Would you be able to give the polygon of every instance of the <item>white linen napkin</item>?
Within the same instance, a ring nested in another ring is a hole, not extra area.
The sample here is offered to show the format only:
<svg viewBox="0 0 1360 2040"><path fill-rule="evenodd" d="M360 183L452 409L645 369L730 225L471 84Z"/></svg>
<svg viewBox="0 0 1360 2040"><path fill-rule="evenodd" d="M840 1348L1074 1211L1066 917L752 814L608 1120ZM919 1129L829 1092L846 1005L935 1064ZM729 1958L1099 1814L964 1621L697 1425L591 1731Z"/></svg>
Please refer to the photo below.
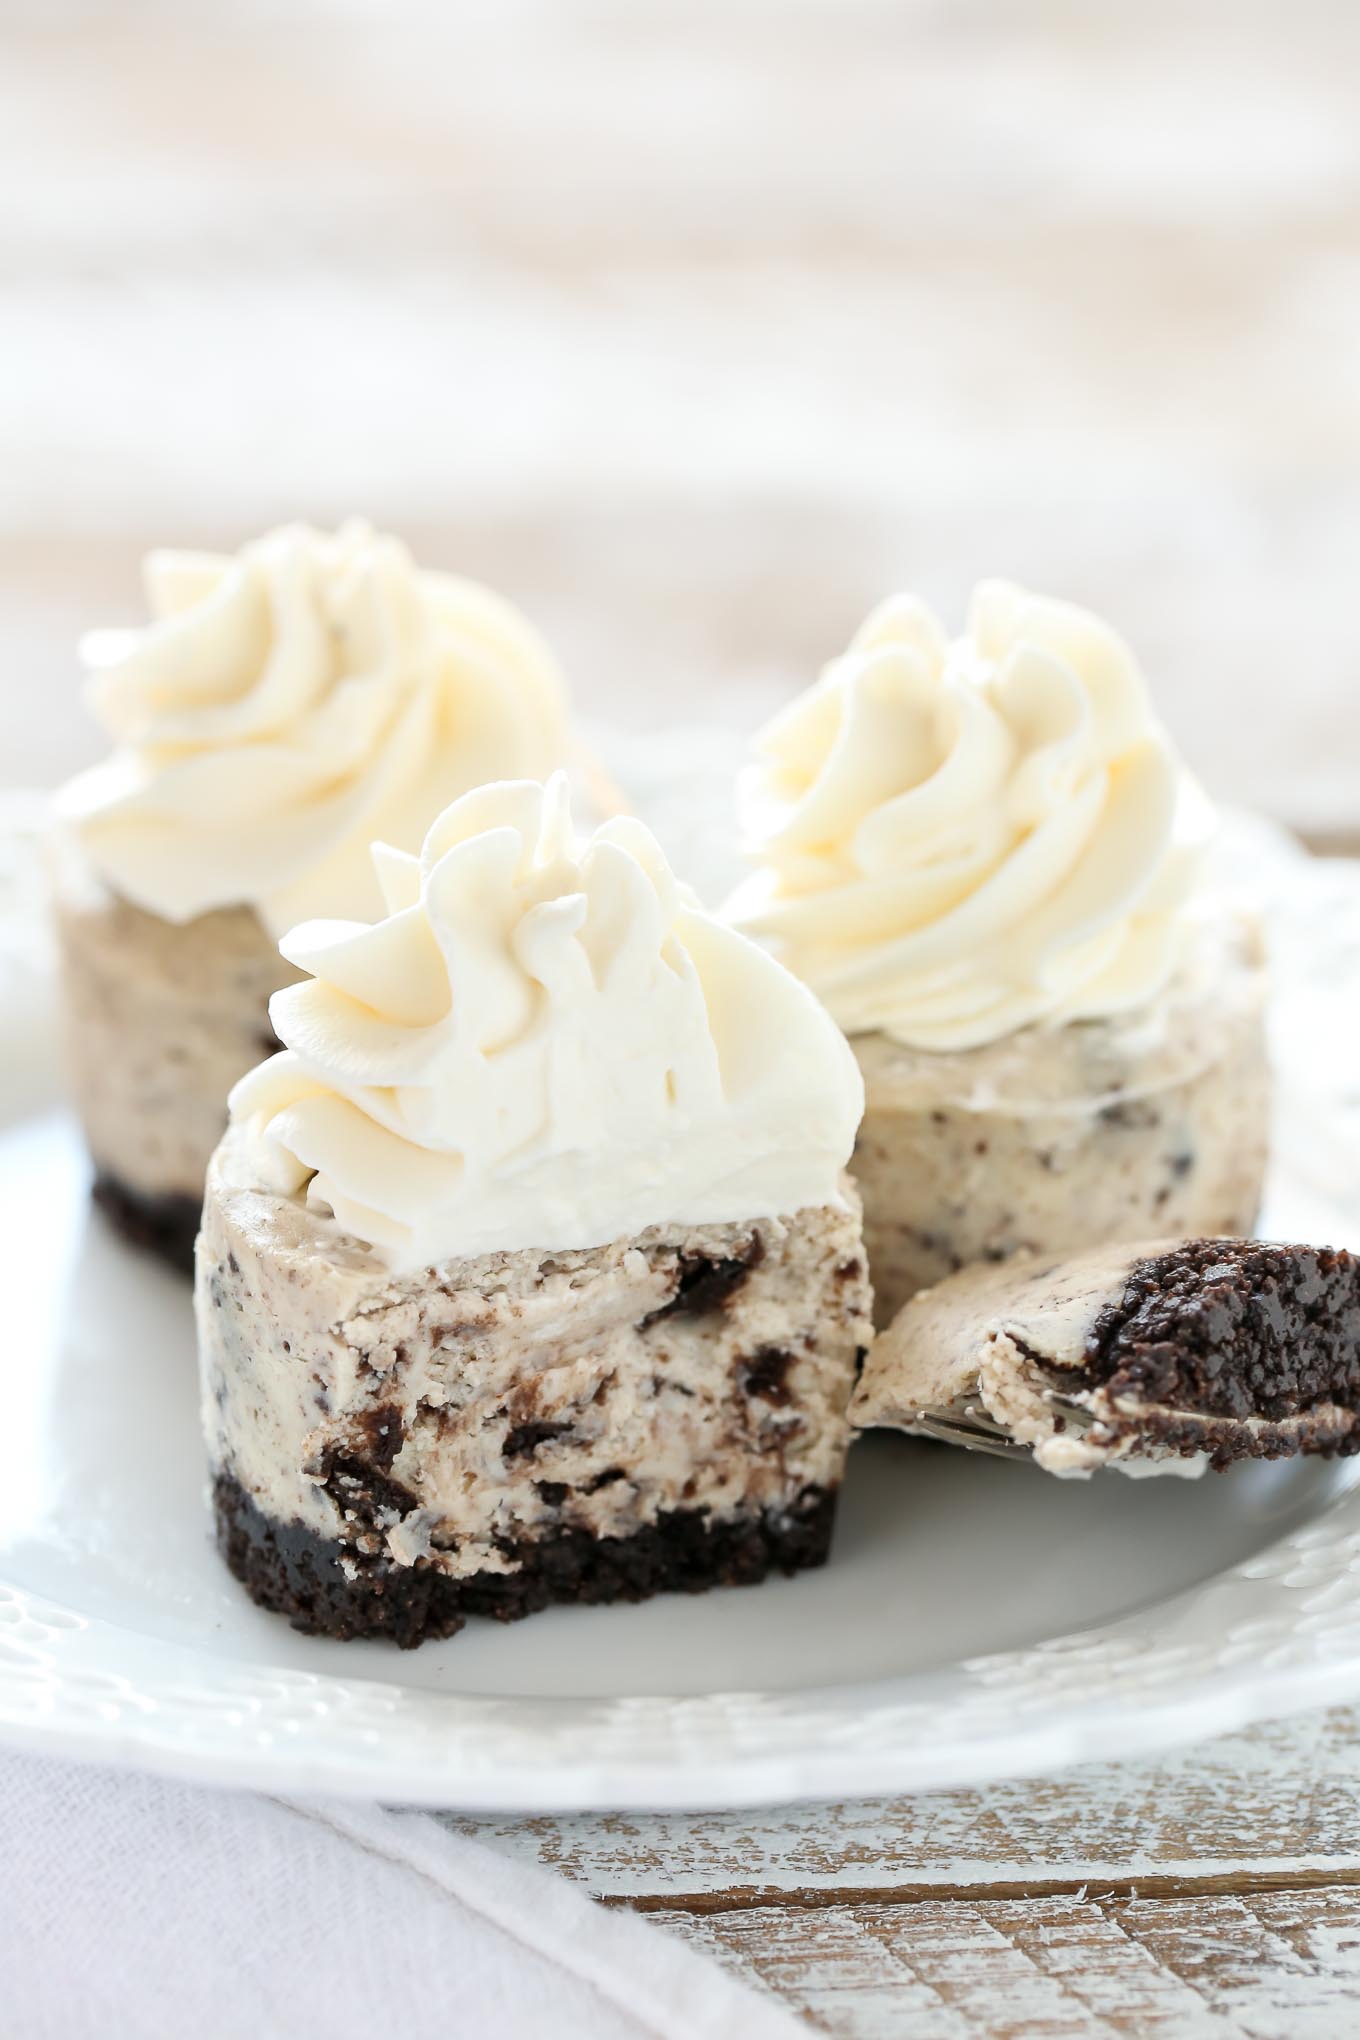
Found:
<svg viewBox="0 0 1360 2040"><path fill-rule="evenodd" d="M328 1802L295 1803L26 1756L1 1756L0 1777L0 2033L35 2040L375 2040L723 2040L806 2040L807 2027L773 2000L755 1994L658 1927L597 1905L568 1882L451 1833L430 1816Z"/></svg>

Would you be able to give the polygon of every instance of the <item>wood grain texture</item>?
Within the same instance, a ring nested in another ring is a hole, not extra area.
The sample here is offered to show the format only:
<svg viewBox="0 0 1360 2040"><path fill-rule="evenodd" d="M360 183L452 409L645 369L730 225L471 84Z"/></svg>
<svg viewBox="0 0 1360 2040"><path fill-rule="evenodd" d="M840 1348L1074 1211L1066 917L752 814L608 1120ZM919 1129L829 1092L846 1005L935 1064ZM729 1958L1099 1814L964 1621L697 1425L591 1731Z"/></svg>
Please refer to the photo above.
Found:
<svg viewBox="0 0 1360 2040"><path fill-rule="evenodd" d="M1058 1777L896 1798L729 1814L623 1814L535 1819L442 1816L458 1829L571 1876L601 1896L655 1904L720 1892L731 1905L792 1894L819 1899L866 1892L1033 1888L1051 1881L1120 1889L1156 1880L1178 1884L1360 1873L1360 1710L1338 1710L1263 1726L1156 1760L1083 1767Z"/></svg>
<svg viewBox="0 0 1360 2040"><path fill-rule="evenodd" d="M631 1906L806 2014L819 2029L852 2040L1039 2040L1048 2036L1158 2035L1158 2040L1344 2040L1360 2027L1360 1710L1337 1711L1261 1727L1153 1761L1083 1767L1060 1777L890 1799L712 1815L622 1815L526 1820L442 1816L457 1829L579 1880L607 1903Z"/></svg>
<svg viewBox="0 0 1360 2040"><path fill-rule="evenodd" d="M771 1991L839 2040L1112 2040L1115 2035L1177 2040L1344 2040L1356 2030L1360 1990L1360 1895L1349 1889L1333 1889L1164 1899L1080 1896L837 1906L814 1917L784 1905L751 1912L657 1914L652 1917L750 1982Z"/></svg>

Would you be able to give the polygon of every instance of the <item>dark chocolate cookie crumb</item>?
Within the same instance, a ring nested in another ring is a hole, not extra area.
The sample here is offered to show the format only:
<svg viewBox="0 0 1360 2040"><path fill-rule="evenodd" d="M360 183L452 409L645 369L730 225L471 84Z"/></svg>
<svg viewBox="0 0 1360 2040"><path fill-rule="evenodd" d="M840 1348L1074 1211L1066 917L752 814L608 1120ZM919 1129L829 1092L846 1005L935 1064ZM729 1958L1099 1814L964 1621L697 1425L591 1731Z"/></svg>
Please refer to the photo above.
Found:
<svg viewBox="0 0 1360 2040"><path fill-rule="evenodd" d="M354 1427L363 1439L363 1458L385 1474L389 1471L404 1441L404 1421L400 1408L394 1404L384 1404L358 1414L353 1421Z"/></svg>
<svg viewBox="0 0 1360 2040"><path fill-rule="evenodd" d="M397 1516L404 1515L419 1507L418 1496L377 1465L358 1455L335 1451L327 1456L323 1464L321 1484L343 1517L372 1532Z"/></svg>
<svg viewBox="0 0 1360 2040"><path fill-rule="evenodd" d="M789 1351L772 1348L763 1348L748 1360L740 1363L742 1385L747 1394L776 1406L786 1405L792 1396L786 1379L794 1357Z"/></svg>
<svg viewBox="0 0 1360 2040"><path fill-rule="evenodd" d="M518 1569L456 1579L422 1564L401 1568L380 1560L360 1559L340 1541L327 1541L299 1523L283 1524L265 1515L232 1475L222 1474L214 1484L217 1539L227 1566L259 1604L285 1615L301 1631L343 1639L383 1637L404 1648L457 1633L474 1614L511 1622L556 1603L637 1602L663 1591L701 1592L717 1585L754 1585L776 1570L788 1574L823 1564L828 1554L836 1500L835 1489L807 1488L787 1510L713 1520L704 1509L669 1511L625 1538L600 1538L577 1528L558 1528L544 1538L507 1541L501 1548ZM347 1578L341 1557L358 1564L357 1577Z"/></svg>
<svg viewBox="0 0 1360 2040"><path fill-rule="evenodd" d="M201 1220L201 1201L182 1195L150 1196L133 1189L114 1176L102 1171L94 1180L91 1193L93 1201L125 1239L138 1248L151 1252L182 1274L193 1274L195 1243Z"/></svg>
<svg viewBox="0 0 1360 2040"><path fill-rule="evenodd" d="M1135 1266L1119 1303L1101 1314L1088 1345L1082 1384L1189 1414L1280 1422L1326 1405L1360 1408L1360 1263L1347 1251L1237 1240L1197 1240Z"/></svg>
<svg viewBox="0 0 1360 2040"><path fill-rule="evenodd" d="M679 1257L677 1287L669 1302L643 1319L640 1329L645 1329L673 1315L703 1316L724 1307L764 1257L765 1245L759 1234L753 1234L739 1255L721 1259L695 1254L682 1253Z"/></svg>
<svg viewBox="0 0 1360 2040"><path fill-rule="evenodd" d="M507 1460L533 1456L542 1445L571 1434L571 1427L568 1423L538 1420L519 1423L508 1430L502 1448L502 1457Z"/></svg>

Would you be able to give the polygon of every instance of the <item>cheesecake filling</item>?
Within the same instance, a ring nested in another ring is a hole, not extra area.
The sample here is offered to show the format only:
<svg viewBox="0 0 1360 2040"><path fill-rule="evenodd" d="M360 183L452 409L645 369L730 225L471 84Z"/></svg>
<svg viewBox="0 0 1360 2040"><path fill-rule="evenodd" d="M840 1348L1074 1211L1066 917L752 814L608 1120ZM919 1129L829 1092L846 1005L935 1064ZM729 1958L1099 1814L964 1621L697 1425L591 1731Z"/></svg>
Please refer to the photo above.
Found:
<svg viewBox="0 0 1360 2040"><path fill-rule="evenodd" d="M1256 932L1226 917L1198 932L1193 952L1153 1008L1057 1028L1034 1027L966 1052L912 1050L877 1034L853 1042L866 1083L866 1109L852 1165L865 1202L865 1226L880 1322L887 1323L915 1293L974 1263L1152 1237L1246 1235L1256 1226L1267 1160L1270 1076L1264 1025L1266 976Z"/></svg>
<svg viewBox="0 0 1360 2040"><path fill-rule="evenodd" d="M413 1277L396 1277L357 1243L339 1250L307 1207L263 1193L222 1192L215 1160L199 1250L205 1422L214 1469L230 1471L269 1518L338 1542L353 1576L422 1563L456 1578L513 1570L522 1541L571 1531L619 1539L668 1512L699 1508L715 1519L788 1511L806 1492L836 1488L848 1438L846 1415L857 1353L868 1340L868 1285L852 1191L836 1206L771 1220L686 1229L656 1227L598 1249L549 1255L537 1250L488 1255Z"/></svg>
<svg viewBox="0 0 1360 2040"><path fill-rule="evenodd" d="M69 837L54 845L54 905L58 931L67 1073L99 1180L127 1209L142 1206L149 1226L158 1222L155 1206L179 1209L189 1265L207 1165L225 1127L227 1095L243 1074L279 1046L267 1016L270 995L295 975L252 909L225 908L178 927L135 906L101 881Z"/></svg>

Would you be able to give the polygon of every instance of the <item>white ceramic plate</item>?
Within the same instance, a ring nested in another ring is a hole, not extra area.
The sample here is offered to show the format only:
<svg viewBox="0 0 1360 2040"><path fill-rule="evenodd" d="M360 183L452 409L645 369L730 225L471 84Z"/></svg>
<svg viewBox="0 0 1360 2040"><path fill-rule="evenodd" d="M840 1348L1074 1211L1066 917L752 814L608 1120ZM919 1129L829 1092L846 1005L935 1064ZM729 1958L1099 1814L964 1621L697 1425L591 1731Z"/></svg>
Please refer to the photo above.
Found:
<svg viewBox="0 0 1360 2040"><path fill-rule="evenodd" d="M37 969L20 960L10 972L0 1129L0 1214L7 1334L0 1507L0 1738L28 1747L129 1762L206 1780L463 1807L526 1810L732 1805L957 1784L1140 1751L1230 1728L1254 1717L1360 1696L1360 1463L1251 1467L1203 1480L1056 1482L1033 1470L885 1437L855 1447L831 1564L799 1580L612 1609L553 1610L507 1629L485 1623L415 1653L305 1639L253 1607L217 1561L207 1519L188 1287L123 1246L87 1204L87 1171L74 1127L55 1102ZM1344 1240L1358 1228L1339 1194L1351 1176L1360 1088L1317 1044L1353 1042L1360 970L1360 876L1339 866L1320 874L1266 838L1242 840L1241 856L1272 900L1283 959L1284 1132L1270 1230Z"/></svg>

